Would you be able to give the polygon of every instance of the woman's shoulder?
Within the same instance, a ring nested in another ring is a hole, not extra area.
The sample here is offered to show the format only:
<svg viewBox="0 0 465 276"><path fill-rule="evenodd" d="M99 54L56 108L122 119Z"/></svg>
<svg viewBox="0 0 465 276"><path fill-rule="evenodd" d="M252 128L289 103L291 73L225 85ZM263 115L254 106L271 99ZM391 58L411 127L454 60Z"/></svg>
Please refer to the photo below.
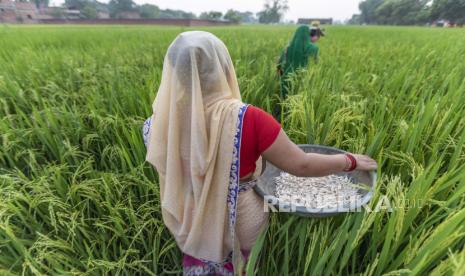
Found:
<svg viewBox="0 0 465 276"><path fill-rule="evenodd" d="M255 114L260 114L267 113L264 110L259 107L255 106L251 104L248 104L246 112L246 114L249 113L247 114L252 114L257 115Z"/></svg>
<svg viewBox="0 0 465 276"><path fill-rule="evenodd" d="M246 112L246 118L248 117L249 120L253 120L256 124L270 124L279 125L279 124L273 116L261 108L253 105L249 105Z"/></svg>
<svg viewBox="0 0 465 276"><path fill-rule="evenodd" d="M256 140L257 149L260 153L267 149L276 139L281 129L281 126L277 120L273 116L262 109L253 105L249 105L246 114L244 125L250 135L255 142Z"/></svg>

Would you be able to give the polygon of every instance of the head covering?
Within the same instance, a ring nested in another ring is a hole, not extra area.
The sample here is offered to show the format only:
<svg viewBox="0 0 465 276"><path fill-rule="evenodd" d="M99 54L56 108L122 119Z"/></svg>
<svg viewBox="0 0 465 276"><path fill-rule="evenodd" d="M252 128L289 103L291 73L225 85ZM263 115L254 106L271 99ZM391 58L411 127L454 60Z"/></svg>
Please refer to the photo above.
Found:
<svg viewBox="0 0 465 276"><path fill-rule="evenodd" d="M165 223L182 251L191 256L213 262L222 262L233 249L232 235L228 227L227 197L237 119L242 104L238 85L233 65L227 49L221 40L208 32L193 31L180 34L170 46L165 57L161 83L153 107L152 125L149 135L147 161L154 165L158 172L159 178L162 214Z"/></svg>
<svg viewBox="0 0 465 276"><path fill-rule="evenodd" d="M283 52L280 59L280 66L283 71L284 75L286 75L290 72L298 68L307 66L309 61L311 43L310 38L310 28L306 25L300 25L297 29L289 45Z"/></svg>

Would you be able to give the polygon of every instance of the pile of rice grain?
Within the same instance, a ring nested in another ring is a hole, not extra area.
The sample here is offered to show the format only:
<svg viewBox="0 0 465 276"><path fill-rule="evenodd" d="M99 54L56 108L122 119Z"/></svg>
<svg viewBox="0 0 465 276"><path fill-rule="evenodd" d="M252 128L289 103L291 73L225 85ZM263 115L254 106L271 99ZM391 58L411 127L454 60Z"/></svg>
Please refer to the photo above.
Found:
<svg viewBox="0 0 465 276"><path fill-rule="evenodd" d="M299 206L316 209L323 208L330 208L355 206L355 202L361 202L363 195L359 193L357 189L347 176L330 175L323 177L297 177L282 171L279 177L275 177L276 187L276 197L286 202Z"/></svg>

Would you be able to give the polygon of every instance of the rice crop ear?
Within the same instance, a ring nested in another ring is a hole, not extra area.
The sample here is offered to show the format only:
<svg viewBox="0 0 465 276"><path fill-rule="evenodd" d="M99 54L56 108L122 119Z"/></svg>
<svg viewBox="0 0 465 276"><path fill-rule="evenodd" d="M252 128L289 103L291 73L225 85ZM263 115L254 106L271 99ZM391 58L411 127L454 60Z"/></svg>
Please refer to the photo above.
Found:
<svg viewBox="0 0 465 276"><path fill-rule="evenodd" d="M157 173L145 160L145 149L141 137L140 125L152 112L151 105L160 82L164 55L168 46L178 33L191 28L145 26L10 26L1 30L0 46L0 274L86 274L157 275L182 272L181 253L162 220ZM431 28L341 26L328 28L332 38L319 41L321 62L293 75L293 92L282 102L281 125L293 141L301 143L323 144L370 155L378 160L380 177L372 200L363 212L326 219L311 220L287 214L273 214L268 228L252 251L248 274L269 275L281 274L298 275L397 275L402 274L463 275L465 244L463 224L465 169L465 63L461 62L465 37L461 29L444 30ZM292 26L238 26L234 27L200 28L216 34L225 42L233 60L243 100L271 112L281 103L275 62L295 31ZM386 198L393 204L393 212L372 210ZM409 206L415 199L419 205Z"/></svg>
<svg viewBox="0 0 465 276"><path fill-rule="evenodd" d="M452 214L448 217L432 231L430 236L419 249L419 255L410 262L409 266L413 273L420 273L432 267L431 263L436 259L440 260L442 255L446 253L448 248L454 244L458 240L462 240L465 235L465 208L460 211Z"/></svg>
<svg viewBox="0 0 465 276"><path fill-rule="evenodd" d="M463 248L461 249L456 250L458 251L453 252L449 249L448 255L446 259L441 262L437 267L433 269L431 275L441 275L450 274L456 276L463 275L464 272L465 274L465 249Z"/></svg>

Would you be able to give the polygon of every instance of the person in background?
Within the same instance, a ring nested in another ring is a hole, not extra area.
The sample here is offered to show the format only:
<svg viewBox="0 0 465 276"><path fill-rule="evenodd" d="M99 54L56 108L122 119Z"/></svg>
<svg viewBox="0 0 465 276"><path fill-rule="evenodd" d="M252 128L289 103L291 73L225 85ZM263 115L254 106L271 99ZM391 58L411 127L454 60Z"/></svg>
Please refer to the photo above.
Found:
<svg viewBox="0 0 465 276"><path fill-rule="evenodd" d="M289 74L300 68L305 68L309 65L309 60L313 59L315 63L318 63L318 47L316 44L320 37L325 35L319 27L310 27L306 25L300 25L297 29L290 43L283 51L279 59L278 65L277 67L280 78L280 95L282 100L286 98L289 92L291 84L289 78Z"/></svg>
<svg viewBox="0 0 465 276"><path fill-rule="evenodd" d="M268 222L268 212L264 211L264 201L252 188L258 182L255 176L261 173L259 165L262 158L284 171L297 176L323 176L344 171L377 169L376 161L367 156L349 153L332 155L306 153L290 140L277 121L269 114L257 107L242 102L234 67L226 47L223 42L211 33L200 31L182 32L170 46L165 57L161 82L153 106L153 114L143 125L143 136L147 151L146 160L156 168L159 177L160 199L163 220L183 254L183 275L241 275L255 241Z"/></svg>

